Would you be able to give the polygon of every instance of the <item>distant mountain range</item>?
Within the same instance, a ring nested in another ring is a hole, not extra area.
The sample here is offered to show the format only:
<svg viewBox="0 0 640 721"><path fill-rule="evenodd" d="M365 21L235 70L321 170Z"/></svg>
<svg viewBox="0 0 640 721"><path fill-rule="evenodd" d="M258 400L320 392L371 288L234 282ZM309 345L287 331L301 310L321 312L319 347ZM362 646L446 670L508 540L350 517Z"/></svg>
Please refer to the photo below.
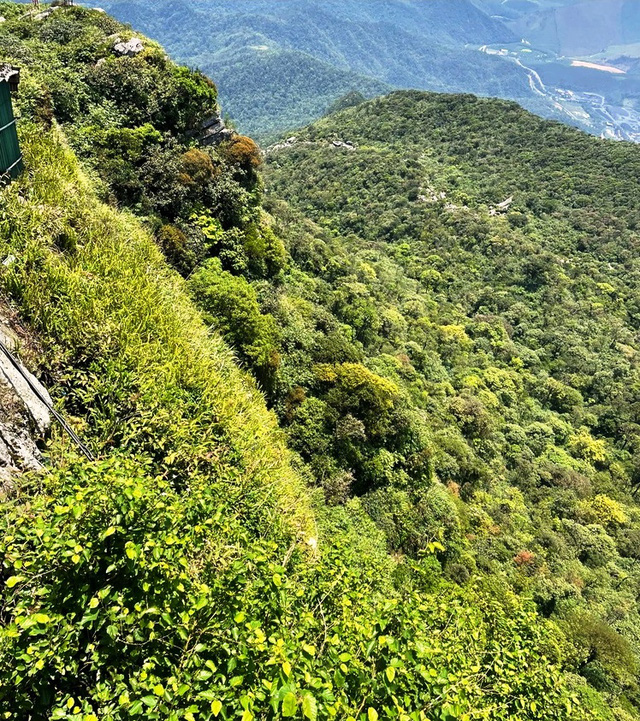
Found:
<svg viewBox="0 0 640 721"><path fill-rule="evenodd" d="M243 131L264 139L319 118L337 98L355 90L366 99L399 87L465 93L512 99L542 116L563 120L596 134L627 139L640 139L640 113L635 112L640 89L628 58L612 72L597 67L602 63L609 64L610 58L598 58L596 63L576 65L574 59L640 40L640 0L587 0L583 2L514 0L349 0L208 0L164 2L151 6L139 0L109 0L105 9L162 42L176 59L197 66L216 78L225 111Z"/></svg>

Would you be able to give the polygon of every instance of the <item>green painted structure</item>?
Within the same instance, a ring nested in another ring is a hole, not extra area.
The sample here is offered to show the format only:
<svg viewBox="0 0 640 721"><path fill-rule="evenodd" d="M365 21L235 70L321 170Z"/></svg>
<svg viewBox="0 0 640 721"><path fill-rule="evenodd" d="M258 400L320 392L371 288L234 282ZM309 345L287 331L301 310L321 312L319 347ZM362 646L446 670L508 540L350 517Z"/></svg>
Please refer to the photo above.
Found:
<svg viewBox="0 0 640 721"><path fill-rule="evenodd" d="M17 135L16 122L13 112L11 96L11 92L17 90L19 79L19 71L9 66L0 66L0 182L16 178L23 169L23 162Z"/></svg>

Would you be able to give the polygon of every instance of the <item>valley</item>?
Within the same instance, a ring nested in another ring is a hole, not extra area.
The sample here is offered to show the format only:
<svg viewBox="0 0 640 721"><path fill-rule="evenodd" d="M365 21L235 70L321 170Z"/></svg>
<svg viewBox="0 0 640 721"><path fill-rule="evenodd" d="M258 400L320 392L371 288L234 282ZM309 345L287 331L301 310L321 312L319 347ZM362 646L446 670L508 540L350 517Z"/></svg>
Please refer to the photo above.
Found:
<svg viewBox="0 0 640 721"><path fill-rule="evenodd" d="M611 139L638 141L640 130L640 83L619 58L603 57L597 38L603 13L608 13L606 43L638 43L634 17L640 17L640 5L631 0L604 7L600 1L583 3L499 3L482 0L459 2L387 0L312 3L307 0L281 0L277 3L221 0L159 2L150 14L139 0L109 0L104 7L123 21L131 22L167 46L173 56L217 76L226 111L241 129L268 143L280 133L321 117L335 100L355 90L368 99L399 87L445 92L465 92L514 100L539 115L575 125L588 132ZM588 45L572 45L570 29L575 25L590 28ZM615 75L592 66L613 66Z"/></svg>
<svg viewBox="0 0 640 721"><path fill-rule="evenodd" d="M335 100L353 90L369 98L395 88L416 88L442 92L462 92L516 99L543 114L559 115L546 99L532 94L526 71L498 57L477 54L480 44L511 43L518 40L513 31L475 7L470 0L448 1L382 0L314 3L309 0L282 0L278 2L215 0L155 4L151 14L140 0L110 0L102 6L123 21L130 22L165 45L176 59L199 67L217 77L225 110L242 130L267 141L286 130L293 129L322 116Z"/></svg>
<svg viewBox="0 0 640 721"><path fill-rule="evenodd" d="M559 119L603 138L640 142L640 97L623 95L617 103L604 94L608 92L607 84L617 80L597 77L603 75L626 75L625 71L614 65L605 65L603 59L598 62L573 59L561 60L549 53L533 49L528 41L510 45L480 46L480 52L498 57L515 64L527 73L532 93L557 111ZM535 112L538 104L525 99L521 103ZM634 79L628 92L636 93L640 87ZM602 92L589 91L592 86ZM588 73L591 77L585 80L583 76Z"/></svg>

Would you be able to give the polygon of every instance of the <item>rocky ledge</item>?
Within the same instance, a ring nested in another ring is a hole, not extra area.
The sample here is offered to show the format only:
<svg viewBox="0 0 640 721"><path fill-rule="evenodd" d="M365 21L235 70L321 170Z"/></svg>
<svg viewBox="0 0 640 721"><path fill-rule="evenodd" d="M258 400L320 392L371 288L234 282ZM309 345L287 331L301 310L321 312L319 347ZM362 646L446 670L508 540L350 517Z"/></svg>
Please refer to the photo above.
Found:
<svg viewBox="0 0 640 721"><path fill-rule="evenodd" d="M44 400L51 404L51 399L45 387L18 361L18 368L0 348L0 495L8 491L15 476L26 471L32 471L42 469L41 456L38 444L47 434L51 424L50 412ZM21 344L20 336L12 329L7 315L0 314L0 341L11 352L17 351Z"/></svg>

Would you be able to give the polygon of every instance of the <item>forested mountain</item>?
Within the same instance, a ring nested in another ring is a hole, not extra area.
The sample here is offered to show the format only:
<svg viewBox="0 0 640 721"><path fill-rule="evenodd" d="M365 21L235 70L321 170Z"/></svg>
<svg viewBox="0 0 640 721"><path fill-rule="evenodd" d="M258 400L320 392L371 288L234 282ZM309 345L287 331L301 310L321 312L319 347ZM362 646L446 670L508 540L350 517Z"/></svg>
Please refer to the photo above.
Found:
<svg viewBox="0 0 640 721"><path fill-rule="evenodd" d="M2 485L0 511L0 715L7 719L108 720L309 719L429 721L629 721L640 717L639 659L640 420L638 407L640 147L599 140L528 114L513 103L404 91L369 101L351 93L342 109L261 153L254 141L220 126L216 85L200 72L173 64L161 47L101 12L75 7L38 9L0 2L0 60L21 67L20 93L14 97L26 169L17 181L0 189L0 290L3 306L29 339L27 360L97 460L83 458L60 430L41 440L46 467Z"/></svg>
<svg viewBox="0 0 640 721"><path fill-rule="evenodd" d="M439 91L466 92L520 99L541 112L555 114L558 110L531 91L527 73L516 65L477 51L482 44L513 42L518 38L502 22L493 20L467 0L430 0L426 2L411 0L338 1L282 0L275 2L244 0L208 0L196 3L157 3L150 12L148 5L137 0L116 0L104 6L113 14L162 42L174 56L217 77L224 107L244 132L263 134L295 127L318 117L339 96L355 89L368 97L383 92L384 87L422 88Z"/></svg>
<svg viewBox="0 0 640 721"><path fill-rule="evenodd" d="M287 301L264 300L283 332L282 375L288 380L281 415L294 445L310 463L329 498L336 494L336 474L348 474L350 487L387 537L390 549L412 554L435 536L445 545L445 568L458 580L478 571L508 579L513 588L534 598L541 614L556 620L584 655L578 670L598 688L619 689L629 700L634 694L639 632L636 518L640 438L638 410L639 192L640 148L596 140L560 125L538 120L513 104L461 96L437 96L402 92L355 107L315 124L269 153L267 181L273 213L283 212L282 198L292 206L280 229L300 270L278 295ZM342 394L355 361L387 382L387 411L367 421ZM293 309L306 305L305 316L334 324L330 363L308 320L305 335L297 319L293 336L285 332ZM432 524L429 476L446 485L458 508ZM430 439L422 452L418 438Z"/></svg>

